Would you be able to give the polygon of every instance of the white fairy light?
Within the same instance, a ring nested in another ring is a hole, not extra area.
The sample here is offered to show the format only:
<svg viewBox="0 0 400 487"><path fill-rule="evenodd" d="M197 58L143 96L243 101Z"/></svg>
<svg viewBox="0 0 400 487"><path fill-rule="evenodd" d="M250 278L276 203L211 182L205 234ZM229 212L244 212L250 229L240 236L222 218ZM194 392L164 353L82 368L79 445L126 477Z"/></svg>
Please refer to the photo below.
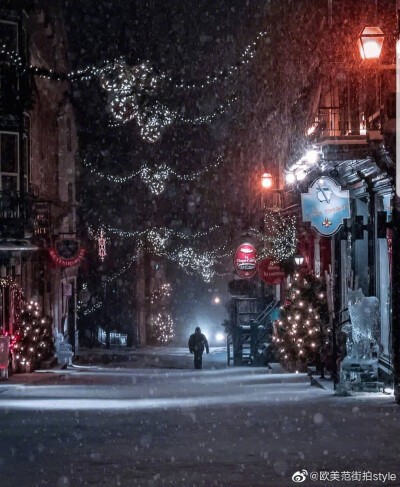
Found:
<svg viewBox="0 0 400 487"><path fill-rule="evenodd" d="M296 218L292 215L283 215L278 211L266 211L264 219L264 232L262 233L252 227L251 231L260 241L263 248L259 253L258 260L269 258L274 262L278 263L291 258L295 253L297 249L297 241Z"/></svg>
<svg viewBox="0 0 400 487"><path fill-rule="evenodd" d="M200 170L186 174L182 174L164 164L159 164L153 169L145 164L142 165L141 168L125 176L115 176L104 173L95 169L93 164L86 159L84 161L84 166L88 168L90 172L100 179L105 179L111 183L120 184L126 183L140 175L142 179L149 187L153 194L161 194L165 188L167 179L172 176L181 181L194 181L204 174L219 167L223 161L222 155L218 155L215 162L206 166Z"/></svg>

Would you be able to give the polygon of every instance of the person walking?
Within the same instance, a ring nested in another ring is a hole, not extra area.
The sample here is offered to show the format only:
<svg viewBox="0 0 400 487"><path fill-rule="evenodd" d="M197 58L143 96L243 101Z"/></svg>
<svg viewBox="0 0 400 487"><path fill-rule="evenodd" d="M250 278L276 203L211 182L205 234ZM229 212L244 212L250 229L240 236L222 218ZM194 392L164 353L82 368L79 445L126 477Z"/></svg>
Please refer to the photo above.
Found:
<svg viewBox="0 0 400 487"><path fill-rule="evenodd" d="M205 335L201 333L200 327L196 327L195 332L190 336L188 345L190 353L194 354L194 369L202 369L202 356L205 348L208 355L209 351L209 347L207 339Z"/></svg>

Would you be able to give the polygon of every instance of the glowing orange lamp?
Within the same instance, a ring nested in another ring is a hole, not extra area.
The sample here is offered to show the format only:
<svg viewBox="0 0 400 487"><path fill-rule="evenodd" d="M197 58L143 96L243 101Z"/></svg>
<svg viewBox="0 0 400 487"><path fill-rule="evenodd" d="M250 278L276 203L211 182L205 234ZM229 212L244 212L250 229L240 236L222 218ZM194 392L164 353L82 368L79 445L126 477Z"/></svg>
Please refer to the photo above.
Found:
<svg viewBox="0 0 400 487"><path fill-rule="evenodd" d="M358 38L358 45L362 59L365 60L373 60L379 59L381 53L384 40L384 35L382 31L379 27L365 27L361 32Z"/></svg>
<svg viewBox="0 0 400 487"><path fill-rule="evenodd" d="M271 174L269 173L264 173L262 176L261 183L262 187L266 189L271 189L273 185L273 178Z"/></svg>

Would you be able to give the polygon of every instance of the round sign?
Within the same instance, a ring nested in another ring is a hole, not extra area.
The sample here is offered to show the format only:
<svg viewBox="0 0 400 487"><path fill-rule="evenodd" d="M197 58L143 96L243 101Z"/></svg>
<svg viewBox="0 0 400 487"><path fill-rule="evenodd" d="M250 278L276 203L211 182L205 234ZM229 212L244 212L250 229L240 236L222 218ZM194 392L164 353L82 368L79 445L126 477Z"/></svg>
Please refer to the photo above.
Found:
<svg viewBox="0 0 400 487"><path fill-rule="evenodd" d="M234 262L235 268L239 276L243 278L250 278L254 276L257 272L256 251L253 245L249 243L245 243L240 245L237 249L235 253Z"/></svg>

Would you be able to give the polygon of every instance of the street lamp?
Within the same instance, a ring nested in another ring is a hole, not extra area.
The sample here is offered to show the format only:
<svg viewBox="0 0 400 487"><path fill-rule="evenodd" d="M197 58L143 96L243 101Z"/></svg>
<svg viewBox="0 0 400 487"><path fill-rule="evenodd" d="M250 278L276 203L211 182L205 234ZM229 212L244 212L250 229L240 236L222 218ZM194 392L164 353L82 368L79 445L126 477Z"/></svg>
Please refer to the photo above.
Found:
<svg viewBox="0 0 400 487"><path fill-rule="evenodd" d="M263 188L267 189L271 189L273 185L273 178L271 174L269 173L264 173L262 176L261 180L261 184Z"/></svg>
<svg viewBox="0 0 400 487"><path fill-rule="evenodd" d="M384 35L382 31L379 27L365 27L359 35L358 40L358 45L362 59L377 60L380 56L383 44L384 39Z"/></svg>
<svg viewBox="0 0 400 487"><path fill-rule="evenodd" d="M397 243L400 239L400 164L399 160L400 154L400 146L399 137L397 137L396 148L395 191L392 215L392 286L392 313L391 324L392 346L392 355L394 390L394 394L396 403L400 404L400 281L400 259L398 254ZM377 60L380 56L384 39L383 33L379 27L366 27L360 34L358 41L358 45L362 59ZM400 32L400 0L396 0L397 16L396 45L396 106L397 114L400 107L400 55L398 47ZM398 133L400 128L399 116L396 116L396 133Z"/></svg>
<svg viewBox="0 0 400 487"><path fill-rule="evenodd" d="M294 260L297 266L301 266L302 265L304 261L304 257L300 254L296 254L294 257Z"/></svg>

